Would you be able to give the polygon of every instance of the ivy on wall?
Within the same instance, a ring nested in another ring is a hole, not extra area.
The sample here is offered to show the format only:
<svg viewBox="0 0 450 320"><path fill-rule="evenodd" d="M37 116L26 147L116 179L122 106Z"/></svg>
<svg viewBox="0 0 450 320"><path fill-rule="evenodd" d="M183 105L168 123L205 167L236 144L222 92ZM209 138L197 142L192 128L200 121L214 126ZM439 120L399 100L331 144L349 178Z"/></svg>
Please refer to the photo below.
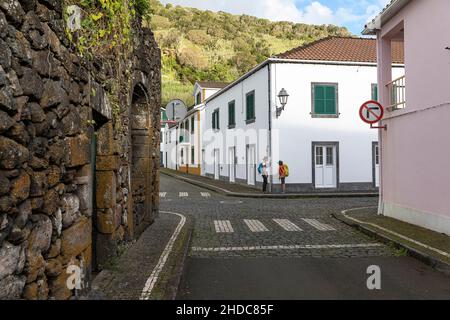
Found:
<svg viewBox="0 0 450 320"><path fill-rule="evenodd" d="M150 9L148 0L64 0L65 21L69 21L71 13L69 9L76 5L80 12L80 25L76 28L70 28L67 23L66 33L69 39L76 48L80 55L106 67L114 75L102 83L107 94L116 128L120 131L121 127L120 116L122 112L120 102L127 98L131 85L132 77L130 57L133 51L133 24L137 16L145 17ZM93 90L92 95L97 94Z"/></svg>

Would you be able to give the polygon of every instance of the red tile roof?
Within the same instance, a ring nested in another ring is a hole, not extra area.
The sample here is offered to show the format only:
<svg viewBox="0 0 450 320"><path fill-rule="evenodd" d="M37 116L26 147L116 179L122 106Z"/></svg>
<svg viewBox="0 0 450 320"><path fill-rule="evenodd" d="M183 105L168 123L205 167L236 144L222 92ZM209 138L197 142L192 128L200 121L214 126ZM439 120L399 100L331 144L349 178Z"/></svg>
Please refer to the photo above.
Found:
<svg viewBox="0 0 450 320"><path fill-rule="evenodd" d="M276 58L300 60L329 61L352 62L377 63L376 39L368 38L338 37L329 37L317 41L294 49L276 56ZM404 64L404 54L403 43L397 42L392 42L392 57L393 63Z"/></svg>

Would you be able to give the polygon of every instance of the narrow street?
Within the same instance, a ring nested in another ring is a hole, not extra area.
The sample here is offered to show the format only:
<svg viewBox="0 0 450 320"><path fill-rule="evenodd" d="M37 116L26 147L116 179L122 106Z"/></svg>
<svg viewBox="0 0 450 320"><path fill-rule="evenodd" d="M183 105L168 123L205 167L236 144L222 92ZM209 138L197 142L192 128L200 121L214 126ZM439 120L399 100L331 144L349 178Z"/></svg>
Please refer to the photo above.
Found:
<svg viewBox="0 0 450 320"><path fill-rule="evenodd" d="M330 214L340 210L377 205L377 198L319 199L277 200L271 199L243 199L226 197L161 174L161 211L174 212L191 217L194 221L194 228L177 299L361 299L450 299L450 282L449 278L399 251L377 242L334 219ZM381 268L381 290L369 290L366 283L369 276L367 268L374 265Z"/></svg>

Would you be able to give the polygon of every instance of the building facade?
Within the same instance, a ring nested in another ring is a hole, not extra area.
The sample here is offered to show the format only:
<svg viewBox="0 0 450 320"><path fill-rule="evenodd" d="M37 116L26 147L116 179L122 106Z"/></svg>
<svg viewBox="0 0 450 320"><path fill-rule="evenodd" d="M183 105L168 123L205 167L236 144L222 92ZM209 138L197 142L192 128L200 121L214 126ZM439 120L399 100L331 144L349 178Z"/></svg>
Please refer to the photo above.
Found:
<svg viewBox="0 0 450 320"><path fill-rule="evenodd" d="M359 120L358 110L363 102L377 98L376 40L353 38L327 38L299 48L268 60L206 100L206 119L207 128L203 136L205 151L205 176L259 187L263 180L257 171L258 164L266 157L270 164L270 182L272 192L281 192L277 162L281 160L290 167L290 174L287 180L287 192L376 191L379 185L378 132L369 128ZM403 74L402 64L403 57L400 46L396 46L393 51L396 61L393 70L394 75ZM283 88L289 93L289 100L282 114L277 116L278 94Z"/></svg>
<svg viewBox="0 0 450 320"><path fill-rule="evenodd" d="M204 157L203 138L203 134L205 130L205 106L204 101L211 96L227 85L227 83L215 82L197 81L194 86L193 95L195 100L195 104L182 119L177 119L176 122L168 124L164 130L165 132L164 142L161 148L165 150L163 156L164 157L168 168L182 172L196 175L200 175L204 174L204 165L203 161Z"/></svg>
<svg viewBox="0 0 450 320"><path fill-rule="evenodd" d="M450 180L450 171L447 167L450 152L448 140L450 129L448 122L450 118L450 44L448 39L450 2L446 0L421 1L415 0L394 0L384 9L382 13L366 26L364 33L377 36L378 50L378 81L380 102L388 109L382 124L388 127L380 132L381 178L381 197L380 214L392 217L433 230L450 235L450 210L448 181ZM392 57L391 52L392 45L400 41L404 47L405 57L405 73L398 77L392 77L391 68Z"/></svg>

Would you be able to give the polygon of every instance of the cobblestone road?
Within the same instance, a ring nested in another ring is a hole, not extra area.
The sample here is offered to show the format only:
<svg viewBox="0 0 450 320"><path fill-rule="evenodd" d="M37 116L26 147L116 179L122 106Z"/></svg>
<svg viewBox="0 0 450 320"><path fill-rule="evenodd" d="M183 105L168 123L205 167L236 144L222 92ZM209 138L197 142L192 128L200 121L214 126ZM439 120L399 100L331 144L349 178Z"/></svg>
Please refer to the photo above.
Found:
<svg viewBox="0 0 450 320"><path fill-rule="evenodd" d="M418 276L418 288L398 289L398 284L393 281L391 287L383 297L407 297L411 290L416 293L411 297L426 298L419 293L427 294L429 283L420 275L429 274L435 281L438 293L450 299L450 283L449 279L408 257L398 257L399 252L370 238L339 222L330 216L333 212L339 212L345 209L372 206L377 206L377 198L303 199L243 199L226 197L172 178L162 175L160 191L161 210L176 212L191 216L194 221L194 227L187 265L179 297L185 299L250 299L255 298L284 299L309 298L307 292L311 291L313 286L324 290L310 296L315 298L372 297L366 294L366 269L372 261L383 265L385 269L397 270L399 277L408 274L409 278ZM288 282L307 278L322 278L323 274L314 274L319 270L323 271L326 264L328 272L335 273L336 279L326 279L295 289L282 287L290 286ZM359 283L359 290L350 290L344 297L329 295L331 287L335 295L339 294L337 288L348 280L350 270L357 268L358 273L353 280ZM284 284L280 279L267 283L263 290L260 283L274 278L278 271L286 267L289 275ZM243 288L228 288L231 282ZM258 275L256 279L244 276L248 274ZM296 264L300 269L289 269ZM238 276L243 278L236 282ZM307 270L300 270L307 266ZM254 290L259 290L257 295Z"/></svg>
<svg viewBox="0 0 450 320"><path fill-rule="evenodd" d="M342 257L392 255L392 251L331 217L331 213L348 208L357 207L372 206L377 204L376 199L372 198L327 199L298 199L294 200L278 199L240 199L225 197L179 181L163 176L161 188L161 210L180 212L192 215L195 222L190 255L198 257L239 257L272 256L283 257L308 256L319 257L323 256ZM262 227L262 231L247 224L248 219ZM293 227L297 231L288 231L285 224Z"/></svg>

